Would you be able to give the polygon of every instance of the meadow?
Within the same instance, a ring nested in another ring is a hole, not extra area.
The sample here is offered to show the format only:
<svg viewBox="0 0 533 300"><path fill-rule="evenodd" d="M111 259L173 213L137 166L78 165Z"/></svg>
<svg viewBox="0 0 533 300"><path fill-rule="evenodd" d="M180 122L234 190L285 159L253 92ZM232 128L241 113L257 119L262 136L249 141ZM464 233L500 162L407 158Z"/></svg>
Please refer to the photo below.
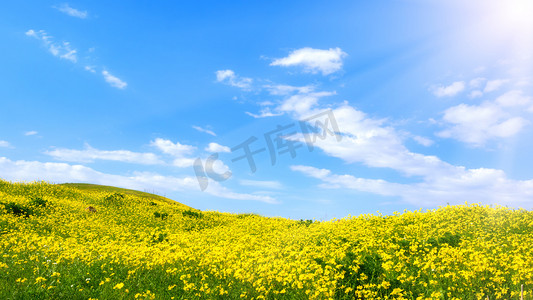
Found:
<svg viewBox="0 0 533 300"><path fill-rule="evenodd" d="M234 214L198 210L156 195L110 187L77 184L57 185L42 182L30 183L13 183L0 180L0 299L488 299L519 299L522 285L525 299L533 299L533 211L469 204L443 207L433 210L406 211L387 216L378 214L373 215L349 216L341 220L321 221L264 217L256 214ZM96 212L87 210L90 205Z"/></svg>

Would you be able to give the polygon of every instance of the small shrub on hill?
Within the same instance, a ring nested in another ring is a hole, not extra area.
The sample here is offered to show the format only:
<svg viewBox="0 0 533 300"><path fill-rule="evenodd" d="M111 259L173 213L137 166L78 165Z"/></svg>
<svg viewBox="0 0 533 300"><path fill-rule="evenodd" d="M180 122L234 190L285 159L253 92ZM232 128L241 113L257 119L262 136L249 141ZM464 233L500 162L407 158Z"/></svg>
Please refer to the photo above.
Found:
<svg viewBox="0 0 533 300"><path fill-rule="evenodd" d="M201 212L197 212L189 210L185 210L187 211L182 211L182 215L185 217L198 218L202 218L203 216Z"/></svg>
<svg viewBox="0 0 533 300"><path fill-rule="evenodd" d="M157 218L161 218L163 220L168 217L168 213L164 212L162 213L158 212L154 212L154 217Z"/></svg>
<svg viewBox="0 0 533 300"><path fill-rule="evenodd" d="M12 215L19 216L28 217L33 214L32 210L20 204L14 203L15 202L4 203L5 210L9 213L14 214Z"/></svg>
<svg viewBox="0 0 533 300"><path fill-rule="evenodd" d="M48 201L47 201L40 197L35 197L31 199L30 204L34 206L41 207L46 207L48 205Z"/></svg>

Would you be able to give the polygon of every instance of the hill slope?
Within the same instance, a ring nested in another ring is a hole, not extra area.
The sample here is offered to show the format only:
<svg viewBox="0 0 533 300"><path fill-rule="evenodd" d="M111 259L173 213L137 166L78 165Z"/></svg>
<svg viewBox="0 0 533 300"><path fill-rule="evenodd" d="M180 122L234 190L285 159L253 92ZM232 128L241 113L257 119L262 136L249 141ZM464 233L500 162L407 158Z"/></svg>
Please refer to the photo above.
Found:
<svg viewBox="0 0 533 300"><path fill-rule="evenodd" d="M151 200L156 200L169 203L174 203L184 206L182 207L191 208L183 204L167 198L162 196L150 193L134 190L116 187L110 186L99 185L86 183L65 183L60 185L77 189L82 191L99 192L120 193L126 195L132 195Z"/></svg>
<svg viewBox="0 0 533 300"><path fill-rule="evenodd" d="M448 206L436 210L398 213L392 216L367 215L328 222L299 221L246 214L241 215L198 211L159 197L110 187L13 183L0 181L0 288L0 299L241 299L352 299L356 298L437 299L502 299L517 298L521 283L528 292L533 288L533 212L474 205ZM94 207L96 212L87 211L88 206Z"/></svg>

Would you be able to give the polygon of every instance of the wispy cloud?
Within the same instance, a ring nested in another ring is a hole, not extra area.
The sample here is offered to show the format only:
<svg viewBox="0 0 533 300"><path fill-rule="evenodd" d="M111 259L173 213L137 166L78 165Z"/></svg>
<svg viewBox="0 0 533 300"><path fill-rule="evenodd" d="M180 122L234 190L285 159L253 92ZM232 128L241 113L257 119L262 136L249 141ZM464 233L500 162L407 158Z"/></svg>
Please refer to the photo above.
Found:
<svg viewBox="0 0 533 300"><path fill-rule="evenodd" d="M71 165L66 163L62 163L31 161L23 161L25 160L13 161L4 157L0 157L0 173L5 180L20 181L31 181L42 180L55 183L78 182L108 185L139 190L159 190L172 192L173 191L199 191L197 179L191 176L176 177L174 176L167 176L156 173L148 172L135 172L129 176L104 173L82 165ZM275 199L269 196L253 194L238 193L222 186L217 182L213 181L205 191L210 195L222 198L247 201L256 201L273 204L280 203Z"/></svg>
<svg viewBox="0 0 533 300"><path fill-rule="evenodd" d="M303 67L304 72L315 74L320 72L324 75L328 75L337 72L342 68L343 63L342 59L348 55L339 48L331 48L327 50L309 48L309 47L302 48L292 51L287 57L276 59L269 65L274 66L281 66L285 67L296 66Z"/></svg>
<svg viewBox="0 0 533 300"><path fill-rule="evenodd" d="M11 147L11 144L9 142L2 140L0 140L0 147L7 148Z"/></svg>
<svg viewBox="0 0 533 300"><path fill-rule="evenodd" d="M478 77L469 81L469 86L472 88L480 88L483 83L486 82L487 79L482 77Z"/></svg>
<svg viewBox="0 0 533 300"><path fill-rule="evenodd" d="M156 155L152 153L140 153L127 150L102 150L96 149L87 144L84 150L80 150L60 148L45 152L45 154L52 156L54 159L68 162L89 163L98 160L118 161L123 162L148 165L163 164L163 161Z"/></svg>
<svg viewBox="0 0 533 300"><path fill-rule="evenodd" d="M126 82L111 74L108 71L104 70L103 69L102 74L106 82L110 84L110 85L119 89L123 89L127 87L127 83Z"/></svg>
<svg viewBox="0 0 533 300"><path fill-rule="evenodd" d="M244 186L248 186L265 189L280 189L284 186L278 181L268 181L248 180L239 180L239 184Z"/></svg>
<svg viewBox="0 0 533 300"><path fill-rule="evenodd" d="M413 139L419 144L428 147L434 144L434 141L425 137L419 136L414 136Z"/></svg>
<svg viewBox="0 0 533 300"><path fill-rule="evenodd" d="M215 133L211 130L205 128L201 128L203 127L193 125L192 128L200 132L206 133L213 136L217 136L216 133Z"/></svg>
<svg viewBox="0 0 533 300"><path fill-rule="evenodd" d="M39 133L36 131L28 131L24 133L25 136L29 136L36 135Z"/></svg>
<svg viewBox="0 0 533 300"><path fill-rule="evenodd" d="M257 114L249 112L245 112L246 114L256 118L261 118L279 116L288 113L299 116L297 118L305 117L305 114L309 113L313 107L317 104L320 98L337 94L335 92L315 91L313 86L298 87L279 85L272 90L269 88L271 94L284 96L284 100L280 101L276 104L266 101L268 102L258 103L263 106Z"/></svg>
<svg viewBox="0 0 533 300"><path fill-rule="evenodd" d="M95 73L96 71L94 66L90 66L88 65L84 67L85 70L91 72L91 73Z"/></svg>
<svg viewBox="0 0 533 300"><path fill-rule="evenodd" d="M221 145L217 143L211 142L213 143L209 143L208 147L205 148L205 152L206 151L214 153L220 152L218 153L224 152L228 153L232 151L231 150L229 147Z"/></svg>
<svg viewBox="0 0 533 300"><path fill-rule="evenodd" d="M58 43L53 41L53 37L49 35L43 30L36 31L31 29L25 33L26 35L37 39L41 41L51 54L55 56L72 62L72 63L76 63L78 58L77 57L77 50L71 47L70 43L66 42Z"/></svg>
<svg viewBox="0 0 533 300"><path fill-rule="evenodd" d="M71 46L69 42L65 42L59 43L53 41L53 37L49 35L43 30L36 31L30 28L25 34L30 37L40 40L50 53L55 56L69 61L73 63L77 63L78 61L77 50ZM103 70L101 73L106 82L110 84L110 85L119 89L123 89L127 87L127 83L119 78L113 75L106 70ZM85 65L84 68L87 72L96 73L96 67L92 65Z"/></svg>
<svg viewBox="0 0 533 300"><path fill-rule="evenodd" d="M295 92L300 93L308 93L312 92L315 88L315 87L311 85L303 86L295 86L280 84L276 84L272 85L264 85L263 88L267 89L271 95L282 95L280 96L294 94Z"/></svg>
<svg viewBox="0 0 533 300"><path fill-rule="evenodd" d="M496 91L505 84L509 82L509 80L505 79L497 79L495 80L491 80L487 82L485 87L483 91L485 93Z"/></svg>
<svg viewBox="0 0 533 300"><path fill-rule="evenodd" d="M87 18L88 14L88 12L79 10L72 7L67 3L64 3L58 6L54 6L54 8L61 12L73 17L84 19Z"/></svg>
<svg viewBox="0 0 533 300"><path fill-rule="evenodd" d="M459 204L464 203L465 199L477 199L486 204L510 205L527 208L533 207L531 196L533 192L533 180L514 180L508 179L503 171L492 169L470 169L458 168L455 173L426 179L418 183L404 184L394 183L379 179L358 178L351 175L337 175L326 169L319 169L308 166L291 166L291 170L300 172L308 176L316 178L323 182L319 187L333 189L351 189L386 196L400 197L406 202L418 205L430 206L450 204Z"/></svg>
<svg viewBox="0 0 533 300"><path fill-rule="evenodd" d="M474 90L470 92L469 97L472 98L477 98L483 96L483 92L479 90Z"/></svg>
<svg viewBox="0 0 533 300"><path fill-rule="evenodd" d="M238 193L234 192L227 188L222 186L217 182L212 181L206 191L207 192L212 195L224 198L232 199L237 200L257 201L266 203L271 204L279 204L280 202L274 198L268 196L257 194Z"/></svg>
<svg viewBox="0 0 533 300"><path fill-rule="evenodd" d="M263 107L258 114L255 114L250 112L246 112L244 113L254 118L261 118L277 116L283 115L283 112L272 112L270 107Z"/></svg>
<svg viewBox="0 0 533 300"><path fill-rule="evenodd" d="M321 180L323 188L346 188L386 196L399 197L410 203L418 205L436 205L461 202L467 199L483 199L488 203L492 203L533 206L529 195L533 194L533 180L520 181L508 179L502 170L488 169L468 169L462 166L456 166L448 163L435 156L412 152L405 146L403 134L391 126L387 126L384 120L371 119L364 113L345 103L332 111L343 139L339 141L333 138L317 139L313 145L321 149L326 155L339 158L348 163L360 163L373 168L388 168L407 176L420 178L420 182L407 184L390 182L378 179L359 178L349 174L337 175L327 169L320 169L310 166L293 166L291 169ZM516 99L521 93L514 93L499 100L523 106L530 102L523 99ZM292 107L294 117L319 111L320 105L314 104L306 111ZM466 116L476 115L478 112L468 112ZM504 128L499 132L505 132Z"/></svg>
<svg viewBox="0 0 533 300"><path fill-rule="evenodd" d="M217 82L221 82L229 85L243 89L250 89L253 81L251 78L237 76L234 72L234 71L228 69L226 70L219 70L215 72Z"/></svg>
<svg viewBox="0 0 533 300"><path fill-rule="evenodd" d="M464 90L466 85L464 81L457 81L447 86L437 86L433 87L430 89L436 97L451 97L456 95Z"/></svg>

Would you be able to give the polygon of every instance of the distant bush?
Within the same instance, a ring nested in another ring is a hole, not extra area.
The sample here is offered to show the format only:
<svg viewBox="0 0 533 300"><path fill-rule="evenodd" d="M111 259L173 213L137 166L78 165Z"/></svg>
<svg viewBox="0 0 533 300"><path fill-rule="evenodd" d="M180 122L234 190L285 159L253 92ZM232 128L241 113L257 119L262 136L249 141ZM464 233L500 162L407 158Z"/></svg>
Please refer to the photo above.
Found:
<svg viewBox="0 0 533 300"><path fill-rule="evenodd" d="M427 243L432 246L430 247L435 247L440 248L443 244L447 244L452 247L457 247L459 244L461 240L461 236L458 234L453 234L449 232L444 232L446 233L442 236L436 238L434 237L430 237L427 241Z"/></svg>
<svg viewBox="0 0 533 300"><path fill-rule="evenodd" d="M168 217L168 213L164 212L162 213L158 212L154 212L154 216L155 218L159 218L164 219Z"/></svg>
<svg viewBox="0 0 533 300"><path fill-rule="evenodd" d="M35 197L31 199L30 204L34 206L42 207L46 207L48 205L48 201L45 200L40 197Z"/></svg>
<svg viewBox="0 0 533 300"><path fill-rule="evenodd" d="M152 243L158 243L166 241L168 241L166 233L158 233L160 234L156 234L152 235Z"/></svg>
<svg viewBox="0 0 533 300"><path fill-rule="evenodd" d="M125 197L123 194L119 193L113 193L108 195L103 199L107 202L115 204L123 204L123 201Z"/></svg>
<svg viewBox="0 0 533 300"><path fill-rule="evenodd" d="M305 225L307 227L313 223L314 223L314 221L309 219L305 220L301 219L298 222L297 220L298 224L303 225Z"/></svg>
<svg viewBox="0 0 533 300"><path fill-rule="evenodd" d="M158 204L152 201L148 203L150 204L149 205L153 206L157 206Z"/></svg>
<svg viewBox="0 0 533 300"><path fill-rule="evenodd" d="M4 206L7 212L12 214L16 216L21 216L28 217L33 214L32 210L20 204L19 204L12 202L8 202L10 203L5 203Z"/></svg>
<svg viewBox="0 0 533 300"><path fill-rule="evenodd" d="M252 217L254 216L259 217L260 215L253 213L241 213L243 214L239 214L238 213L237 218L243 219L242 218Z"/></svg>
<svg viewBox="0 0 533 300"><path fill-rule="evenodd" d="M189 210L185 210L187 211L182 211L182 215L185 217L200 218L204 217L203 216L202 213Z"/></svg>

